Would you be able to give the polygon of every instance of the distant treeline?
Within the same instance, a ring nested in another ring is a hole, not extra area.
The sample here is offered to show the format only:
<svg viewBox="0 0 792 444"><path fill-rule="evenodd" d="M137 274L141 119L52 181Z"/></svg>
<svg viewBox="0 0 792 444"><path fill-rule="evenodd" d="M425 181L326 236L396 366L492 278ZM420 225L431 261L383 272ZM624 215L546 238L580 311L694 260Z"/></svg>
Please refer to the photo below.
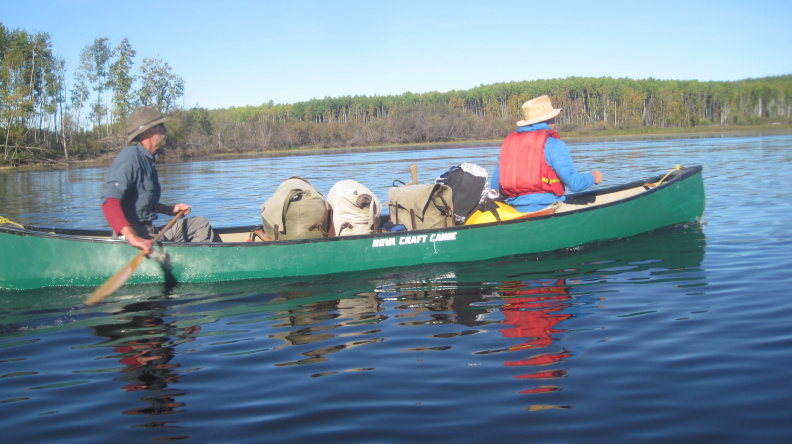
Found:
<svg viewBox="0 0 792 444"><path fill-rule="evenodd" d="M113 48L107 38L98 38L84 48L71 85L66 84L66 61L53 56L49 34L7 30L0 22L0 166L109 157L121 149L124 120L131 110L140 105L153 105L170 117L167 147L162 152L167 157L185 157L229 153L251 153L315 147L349 147L501 139L514 130L524 102L545 93L551 96L554 106L564 108L558 119L560 131L643 130L650 128L685 128L791 122L792 75L724 82L710 82L649 79L577 78L525 81L483 85L465 91L406 93L394 96L361 96L317 99L289 104L273 104L209 110L199 107L184 109L176 105L184 90L184 81L161 59L144 58L136 73L133 69L136 53L126 38Z"/></svg>
<svg viewBox="0 0 792 444"><path fill-rule="evenodd" d="M175 109L170 113L169 142L172 155L196 155L216 153L260 152L301 147L342 147L500 139L515 129L515 122L521 118L521 104L544 93L551 96L554 106L564 108L558 119L560 131L584 131L743 125L778 122L789 123L792 117L792 75L724 82L707 82L648 79L578 78L513 82L484 85L465 91L410 93L394 96L361 96L317 99L291 104L273 104L216 110L197 108L187 110Z"/></svg>

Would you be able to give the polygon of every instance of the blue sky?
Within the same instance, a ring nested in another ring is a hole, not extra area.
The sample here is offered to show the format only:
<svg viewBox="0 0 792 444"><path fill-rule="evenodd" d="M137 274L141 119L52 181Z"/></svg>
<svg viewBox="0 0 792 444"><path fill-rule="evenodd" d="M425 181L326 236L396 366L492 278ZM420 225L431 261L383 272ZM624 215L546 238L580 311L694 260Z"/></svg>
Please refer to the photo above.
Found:
<svg viewBox="0 0 792 444"><path fill-rule="evenodd" d="M49 33L55 54L65 59L69 75L78 66L80 50L100 37L107 37L115 48L125 36L137 52L136 65L146 57L161 57L185 82L185 94L180 106L213 108L303 101L315 98L362 95L389 95L470 89L480 84L577 76L712 80L735 80L792 73L792 2L787 0L721 1L577 1L436 0L366 1L139 0L130 2L89 0L0 0L0 20L6 28Z"/></svg>

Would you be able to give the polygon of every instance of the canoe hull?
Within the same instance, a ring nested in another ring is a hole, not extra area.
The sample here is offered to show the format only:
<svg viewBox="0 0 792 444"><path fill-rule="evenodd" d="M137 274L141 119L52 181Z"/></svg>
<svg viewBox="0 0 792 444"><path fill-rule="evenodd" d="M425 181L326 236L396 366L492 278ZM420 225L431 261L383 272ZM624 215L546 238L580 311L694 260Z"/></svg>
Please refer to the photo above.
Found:
<svg viewBox="0 0 792 444"><path fill-rule="evenodd" d="M698 222L704 210L704 189L700 166L677 171L666 183L631 198L568 213L482 225L460 226L439 229L295 241L200 244L163 243L161 248L169 255L172 268L168 273L155 261L145 259L128 283L156 283L163 282L196 283L304 276L405 267L428 264L469 262L558 250L611 239L623 238L675 224ZM98 286L134 258L139 251L125 242L68 234L54 234L0 227L0 289L30 289L53 286ZM609 189L569 196L570 200L584 201ZM660 177L621 186L626 188L639 182L656 182Z"/></svg>

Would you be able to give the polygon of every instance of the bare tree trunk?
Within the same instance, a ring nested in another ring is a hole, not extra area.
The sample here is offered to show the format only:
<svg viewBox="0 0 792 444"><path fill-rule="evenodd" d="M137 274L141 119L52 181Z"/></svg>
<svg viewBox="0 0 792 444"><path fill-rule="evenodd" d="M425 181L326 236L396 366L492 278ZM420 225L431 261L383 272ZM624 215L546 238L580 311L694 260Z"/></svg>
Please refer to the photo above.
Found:
<svg viewBox="0 0 792 444"><path fill-rule="evenodd" d="M60 118L61 141L63 149L64 155L65 160L68 160L68 154L67 147L65 130L64 125L64 120L63 101L59 101L59 106L61 107Z"/></svg>

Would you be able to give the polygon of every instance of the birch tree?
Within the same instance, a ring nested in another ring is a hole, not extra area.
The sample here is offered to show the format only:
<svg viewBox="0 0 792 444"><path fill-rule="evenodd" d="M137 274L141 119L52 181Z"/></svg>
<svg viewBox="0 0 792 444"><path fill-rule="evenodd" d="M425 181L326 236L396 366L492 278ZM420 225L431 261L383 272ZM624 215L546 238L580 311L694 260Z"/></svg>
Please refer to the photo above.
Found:
<svg viewBox="0 0 792 444"><path fill-rule="evenodd" d="M4 161L13 161L18 158L19 151L23 146L27 130L26 123L33 114L34 109L30 83L29 35L26 31L15 30L5 36L5 46L2 51L2 60L0 60L0 124L4 130L2 145Z"/></svg>
<svg viewBox="0 0 792 444"><path fill-rule="evenodd" d="M113 97L114 113L123 128L126 117L132 110L134 100L132 88L134 77L131 72L136 52L131 46L127 38L124 38L115 51L115 60L110 66L110 85L113 91Z"/></svg>
<svg viewBox="0 0 792 444"><path fill-rule="evenodd" d="M184 95L184 80L179 76L172 73L172 69L167 62L157 59L146 57L140 67L140 73L139 78L141 85L137 93L139 104L143 106L152 106L162 111L167 112L176 104L177 99Z"/></svg>
<svg viewBox="0 0 792 444"><path fill-rule="evenodd" d="M112 52L108 39L103 37L95 39L89 50L92 60L92 64L93 70L89 72L88 78L92 84L92 88L96 93L96 98L92 110L92 115L95 119L97 128L101 130L103 120L108 125L110 119L104 120L108 110L107 87L108 89L108 62L112 56Z"/></svg>
<svg viewBox="0 0 792 444"><path fill-rule="evenodd" d="M90 73L93 69L93 63L90 51L90 47L84 47L80 54L80 63L74 74L74 84L71 92L70 99L72 108L76 113L76 128L80 130L82 111L86 104L89 97L89 77Z"/></svg>

